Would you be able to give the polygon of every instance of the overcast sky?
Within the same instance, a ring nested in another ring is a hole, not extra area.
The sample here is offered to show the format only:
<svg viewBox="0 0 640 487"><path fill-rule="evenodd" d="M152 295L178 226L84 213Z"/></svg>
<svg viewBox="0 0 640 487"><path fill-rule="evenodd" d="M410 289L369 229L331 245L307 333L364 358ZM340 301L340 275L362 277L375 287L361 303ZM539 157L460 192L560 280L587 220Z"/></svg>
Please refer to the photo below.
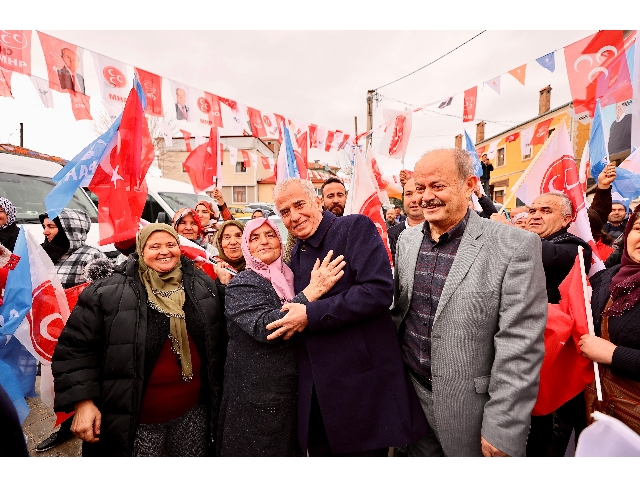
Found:
<svg viewBox="0 0 640 487"><path fill-rule="evenodd" d="M366 95L368 89L375 89L428 63L480 32L481 27L476 29L441 31L258 31L83 31L40 29L45 33L166 77L233 99L264 111L280 113L292 119L354 133L354 116L358 116L358 132L366 129ZM381 123L383 107L402 109L406 106L392 99L415 105L422 105L456 95L448 109L415 114L406 160L407 167L411 168L422 153L431 147L453 146L455 135L466 129L475 141L475 123L487 120L486 135L490 136L537 115L539 90L548 84L552 85L551 106L556 107L571 100L562 48L596 31L592 30L553 31L488 31L443 59L413 75L379 90L381 100L374 108L374 127ZM70 159L94 138L90 121L76 122L63 95L55 94L56 108L47 110L42 105L28 78L15 74L13 78L14 100L0 97L0 142L18 143L17 124L25 122L25 145L29 148ZM475 122L463 124L461 91L478 85L478 104ZM528 62L525 87L509 74L503 76L500 96L482 83ZM557 49L555 73L551 73L536 63L537 58ZM33 52L34 74L47 77L42 54ZM310 158L333 163L335 155L314 151ZM98 92L90 91L93 113L101 110ZM398 163L382 160L384 172L397 172ZM84 72L89 84L96 74ZM373 147L377 150L381 138L375 138Z"/></svg>

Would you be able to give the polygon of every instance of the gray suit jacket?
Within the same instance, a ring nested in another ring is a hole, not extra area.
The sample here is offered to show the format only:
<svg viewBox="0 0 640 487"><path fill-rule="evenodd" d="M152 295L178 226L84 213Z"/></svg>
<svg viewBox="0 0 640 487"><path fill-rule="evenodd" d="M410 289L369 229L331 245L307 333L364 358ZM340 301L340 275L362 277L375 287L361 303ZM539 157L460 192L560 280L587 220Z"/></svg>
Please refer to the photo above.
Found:
<svg viewBox="0 0 640 487"><path fill-rule="evenodd" d="M449 456L481 456L481 435L495 447L512 456L524 456L530 421L530 415L537 397L540 370L544 355L543 337L547 315L547 300L540 239L537 235L514 227L482 218L472 211L458 250L444 287L435 316L432 334L431 351L435 429L445 454ZM406 229L400 236L396 249L395 292L392 315L399 329L411 303L416 262L423 237L422 225Z"/></svg>

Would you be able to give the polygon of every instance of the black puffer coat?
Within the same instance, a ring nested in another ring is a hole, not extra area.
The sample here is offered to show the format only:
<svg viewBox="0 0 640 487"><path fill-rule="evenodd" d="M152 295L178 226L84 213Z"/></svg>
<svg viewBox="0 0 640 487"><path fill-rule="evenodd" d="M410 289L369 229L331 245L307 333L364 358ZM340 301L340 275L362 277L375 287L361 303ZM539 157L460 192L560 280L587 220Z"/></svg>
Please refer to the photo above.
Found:
<svg viewBox="0 0 640 487"><path fill-rule="evenodd" d="M83 443L83 456L131 456L143 395L145 352L145 340L147 333L147 302L146 291L138 276L137 255L115 268L112 276L94 282L81 293L78 302L60 336L53 357L52 365L55 393L54 411L71 412L75 404L83 400L92 399L102 414L101 434L98 443ZM205 325L206 357L200 357L206 361L210 395L209 406L209 451L214 453L227 339L223 308L215 282L202 272L195 269L191 260L181 257L186 298L196 305Z"/></svg>

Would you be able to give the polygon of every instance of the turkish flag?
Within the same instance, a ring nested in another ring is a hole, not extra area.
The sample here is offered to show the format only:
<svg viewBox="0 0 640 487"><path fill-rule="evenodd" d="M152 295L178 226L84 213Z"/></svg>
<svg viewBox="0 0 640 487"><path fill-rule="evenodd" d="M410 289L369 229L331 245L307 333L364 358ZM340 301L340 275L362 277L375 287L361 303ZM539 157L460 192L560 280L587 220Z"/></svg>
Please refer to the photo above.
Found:
<svg viewBox="0 0 640 487"><path fill-rule="evenodd" d="M283 141L282 126L286 126L286 122L285 118L281 115L274 113L274 115L276 119L276 123L279 130L278 140L281 145L282 145Z"/></svg>
<svg viewBox="0 0 640 487"><path fill-rule="evenodd" d="M510 135L505 138L506 142L512 142L516 141L519 137L520 133L518 132L515 133Z"/></svg>
<svg viewBox="0 0 640 487"><path fill-rule="evenodd" d="M532 146L539 144L541 144L545 142L549 134L549 127L553 119L551 118L537 124L530 144Z"/></svg>
<svg viewBox="0 0 640 487"><path fill-rule="evenodd" d="M348 134L343 134L342 140L339 145L337 150L341 150L346 145L349 140L351 136Z"/></svg>
<svg viewBox="0 0 640 487"><path fill-rule="evenodd" d="M601 107L632 98L633 92L626 56L626 48L622 30L609 31L605 30L583 39L564 48L565 60L574 107L576 113L587 111L593 116L597 99L600 99Z"/></svg>
<svg viewBox="0 0 640 487"><path fill-rule="evenodd" d="M261 113L259 110L249 107L247 107L252 133L253 137L265 138L267 135Z"/></svg>
<svg viewBox="0 0 640 487"><path fill-rule="evenodd" d="M266 170L270 170L271 168L268 158L264 156L260 156L263 167Z"/></svg>
<svg viewBox="0 0 640 487"><path fill-rule="evenodd" d="M330 151L332 147L335 134L335 132L333 131L328 131L327 134L325 142L325 151L328 152Z"/></svg>
<svg viewBox="0 0 640 487"><path fill-rule="evenodd" d="M9 97L13 98L11 87L11 80L12 72L4 70L5 69L0 69L0 96L5 97Z"/></svg>
<svg viewBox="0 0 640 487"><path fill-rule="evenodd" d="M100 234L99 246L134 238L138 231L140 219L148 194L145 176L155 156L154 149L148 126L137 91L133 87L127 99L119 129L109 144L88 188L98 196L98 218Z"/></svg>
<svg viewBox="0 0 640 487"><path fill-rule="evenodd" d="M540 383L537 401L531 415L544 415L549 414L584 390L594 379L594 371L593 362L583 356L578 344L581 336L589 333L587 315L592 310L586 308L579 257L576 258L573 268L559 287L561 298L559 304L549 304L547 325L544 334L545 355L540 373Z"/></svg>
<svg viewBox="0 0 640 487"><path fill-rule="evenodd" d="M163 117L162 96L162 77L139 68L134 68L147 99L147 105L145 111L146 114L159 117Z"/></svg>
<svg viewBox="0 0 640 487"><path fill-rule="evenodd" d="M187 131L181 129L180 131L182 132L185 143L186 150L187 152L191 152L192 151L191 142L191 133Z"/></svg>
<svg viewBox="0 0 640 487"><path fill-rule="evenodd" d="M318 131L317 133L318 127L314 124L310 124L308 129L309 133L309 137L310 147L313 148L318 148Z"/></svg>
<svg viewBox="0 0 640 487"><path fill-rule="evenodd" d="M82 120L93 120L93 119L90 113L90 97L79 92L70 91L69 93L70 95L71 105L74 116L77 121Z"/></svg>
<svg viewBox="0 0 640 487"><path fill-rule="evenodd" d="M523 65L508 72L513 76L523 85L525 85L526 68L526 64Z"/></svg>
<svg viewBox="0 0 640 487"><path fill-rule="evenodd" d="M30 76L31 74L31 30L2 30L0 33L0 67L7 70L13 71Z"/></svg>
<svg viewBox="0 0 640 487"><path fill-rule="evenodd" d="M297 148L294 148L294 153L300 176L301 179L307 179L308 167L308 141L307 133L306 131L296 138Z"/></svg>
<svg viewBox="0 0 640 487"><path fill-rule="evenodd" d="M464 103L463 118L463 122L473 121L475 117L476 106L477 100L477 86L470 89L464 91Z"/></svg>
<svg viewBox="0 0 640 487"><path fill-rule="evenodd" d="M209 139L206 143L199 145L196 149L191 152L183 164L184 169L188 174L195 192L199 193L214 185L217 175L218 162L220 157L219 148L219 133L217 128L213 127L210 133Z"/></svg>
<svg viewBox="0 0 640 487"><path fill-rule="evenodd" d="M249 154L248 151L244 150L241 150L242 156L243 156L244 166L245 169L251 167L251 159Z"/></svg>

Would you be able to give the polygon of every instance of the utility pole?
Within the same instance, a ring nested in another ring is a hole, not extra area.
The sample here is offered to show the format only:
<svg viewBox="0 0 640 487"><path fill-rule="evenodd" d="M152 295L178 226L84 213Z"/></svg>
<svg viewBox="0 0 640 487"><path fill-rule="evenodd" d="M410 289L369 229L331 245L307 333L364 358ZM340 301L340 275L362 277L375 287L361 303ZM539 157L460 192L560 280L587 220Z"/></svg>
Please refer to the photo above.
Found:
<svg viewBox="0 0 640 487"><path fill-rule="evenodd" d="M373 102L375 94L375 90L368 90L367 96L366 101L367 99L367 131L370 131L372 129L373 119L372 121L373 115ZM370 142L371 138L371 133L367 137L367 142Z"/></svg>
<svg viewBox="0 0 640 487"><path fill-rule="evenodd" d="M24 138L23 127L23 123L20 123L20 147L24 147Z"/></svg>
<svg viewBox="0 0 640 487"><path fill-rule="evenodd" d="M356 138L358 134L357 121L357 116L354 116L355 132L354 131Z"/></svg>

